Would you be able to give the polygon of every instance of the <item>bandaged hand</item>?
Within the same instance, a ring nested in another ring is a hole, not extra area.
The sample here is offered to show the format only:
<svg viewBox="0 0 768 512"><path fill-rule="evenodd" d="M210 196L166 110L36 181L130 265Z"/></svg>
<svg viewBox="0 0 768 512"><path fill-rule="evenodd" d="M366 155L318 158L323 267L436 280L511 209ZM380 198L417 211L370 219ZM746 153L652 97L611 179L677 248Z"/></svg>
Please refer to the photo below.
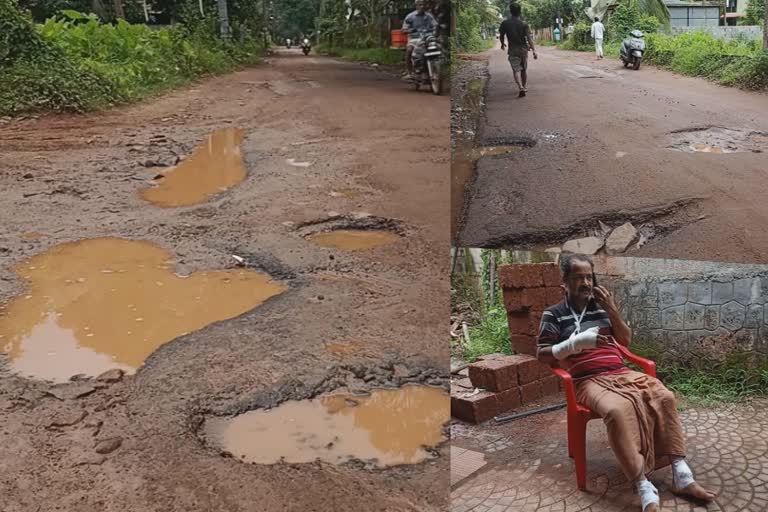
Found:
<svg viewBox="0 0 768 512"><path fill-rule="evenodd" d="M580 352L586 349L595 348L597 345L599 327L593 327L578 334L574 334L568 339L552 347L552 353L555 358L559 360L563 360L572 355Z"/></svg>

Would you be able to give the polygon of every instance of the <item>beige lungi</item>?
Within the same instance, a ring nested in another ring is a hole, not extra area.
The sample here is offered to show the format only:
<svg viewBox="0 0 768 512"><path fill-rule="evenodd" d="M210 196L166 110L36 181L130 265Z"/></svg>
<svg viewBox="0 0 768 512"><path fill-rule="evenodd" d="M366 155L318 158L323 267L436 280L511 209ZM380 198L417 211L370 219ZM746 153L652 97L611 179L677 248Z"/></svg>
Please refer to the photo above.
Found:
<svg viewBox="0 0 768 512"><path fill-rule="evenodd" d="M670 457L685 457L685 439L678 413L674 394L657 379L635 371L627 371L619 373L592 377L576 383L577 400L594 411L603 419L608 431L609 443L627 479L634 482L642 476L671 463Z"/></svg>

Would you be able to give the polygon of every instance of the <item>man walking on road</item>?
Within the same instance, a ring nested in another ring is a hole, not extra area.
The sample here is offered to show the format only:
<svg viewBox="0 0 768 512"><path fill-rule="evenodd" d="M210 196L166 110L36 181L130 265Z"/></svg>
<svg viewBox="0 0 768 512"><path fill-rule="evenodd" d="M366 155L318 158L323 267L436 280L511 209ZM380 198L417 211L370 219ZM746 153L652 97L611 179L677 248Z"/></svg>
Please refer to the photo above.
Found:
<svg viewBox="0 0 768 512"><path fill-rule="evenodd" d="M527 54L530 49L533 53L534 60L538 58L534 45L529 26L520 19L521 9L518 4L512 3L510 6L510 17L502 22L499 30L500 34L501 49L505 51L505 37L509 45L508 58L514 74L514 78L519 90L519 97L524 97L527 92Z"/></svg>
<svg viewBox="0 0 768 512"><path fill-rule="evenodd" d="M596 16L591 28L591 35L595 41L595 45L597 57L598 60L603 58L603 46L604 30L604 26Z"/></svg>

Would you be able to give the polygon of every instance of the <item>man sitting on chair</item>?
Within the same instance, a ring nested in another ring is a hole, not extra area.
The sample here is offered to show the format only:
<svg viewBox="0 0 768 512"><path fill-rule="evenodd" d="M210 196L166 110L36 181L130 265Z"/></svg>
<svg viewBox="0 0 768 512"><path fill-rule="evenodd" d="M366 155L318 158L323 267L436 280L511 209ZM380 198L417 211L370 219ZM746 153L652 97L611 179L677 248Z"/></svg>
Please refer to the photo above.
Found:
<svg viewBox="0 0 768 512"><path fill-rule="evenodd" d="M640 497L643 512L660 511L658 491L646 477L657 468L671 463L673 474L673 490L676 494L702 501L711 501L717 496L697 483L685 461L685 439L677 412L675 396L659 380L626 367L616 342L628 347L632 340L632 332L622 318L611 292L595 283L594 264L588 256L569 254L562 257L560 267L567 298L543 312L539 333L537 357L542 363L561 366L572 375L578 401L591 409L603 419L607 429L610 445L627 479L634 484Z"/></svg>

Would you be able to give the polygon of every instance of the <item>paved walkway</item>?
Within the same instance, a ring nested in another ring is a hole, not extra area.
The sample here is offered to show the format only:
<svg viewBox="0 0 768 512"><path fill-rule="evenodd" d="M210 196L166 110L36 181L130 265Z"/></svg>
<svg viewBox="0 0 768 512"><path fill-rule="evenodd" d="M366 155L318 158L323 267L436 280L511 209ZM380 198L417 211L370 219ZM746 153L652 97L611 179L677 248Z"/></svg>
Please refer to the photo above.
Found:
<svg viewBox="0 0 768 512"><path fill-rule="evenodd" d="M452 476L452 512L614 512L623 511L640 512L639 501L617 466L608 444L604 427L600 419L590 422L588 432L588 492L580 492L576 486L574 465L567 455L565 410L539 415L499 426L490 423L481 426L453 425L452 432L453 453L464 473ZM714 409L688 409L681 414L688 441L688 460L699 482L718 493L718 500L708 506L696 506L670 494L671 473L668 468L655 472L651 478L662 494L662 511L698 511L751 512L768 511L768 400L757 400L747 404L729 405ZM467 464L461 464L463 457L472 457L474 461L482 460L475 471L467 476Z"/></svg>

